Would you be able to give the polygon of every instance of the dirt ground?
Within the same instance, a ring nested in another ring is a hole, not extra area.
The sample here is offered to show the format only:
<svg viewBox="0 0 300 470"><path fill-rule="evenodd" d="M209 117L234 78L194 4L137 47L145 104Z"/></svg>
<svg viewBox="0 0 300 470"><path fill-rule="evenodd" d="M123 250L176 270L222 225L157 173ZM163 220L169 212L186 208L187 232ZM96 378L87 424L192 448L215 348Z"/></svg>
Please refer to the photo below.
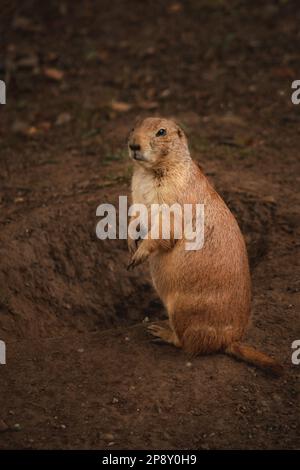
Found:
<svg viewBox="0 0 300 470"><path fill-rule="evenodd" d="M7 102L0 110L0 339L7 343L7 365L0 365L0 449L56 448L167 449L299 449L299 386L300 366L291 365L291 343L300 337L298 260L300 107L291 103L291 82L299 78L300 9L297 1L161 1L45 1L0 2L3 45L0 58L0 76L7 82ZM272 379L255 369L222 355L201 357L191 360L174 348L153 343L146 330L147 322L165 317L162 305L152 289L146 265L127 273L128 254L126 240L101 241L96 238L96 207L103 202L116 203L119 195L129 194L131 167L126 151L126 137L137 116L157 115L176 117L187 133L192 154L236 215L247 241L253 281L253 320L247 340L282 361L287 371L282 379Z"/></svg>

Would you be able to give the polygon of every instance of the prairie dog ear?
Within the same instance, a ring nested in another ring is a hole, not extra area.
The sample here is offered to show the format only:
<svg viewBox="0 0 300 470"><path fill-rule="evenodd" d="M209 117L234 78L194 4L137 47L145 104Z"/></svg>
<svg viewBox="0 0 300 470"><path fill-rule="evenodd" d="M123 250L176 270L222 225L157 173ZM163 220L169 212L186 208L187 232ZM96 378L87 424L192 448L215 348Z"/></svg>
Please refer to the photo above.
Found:
<svg viewBox="0 0 300 470"><path fill-rule="evenodd" d="M182 128L178 122L176 118L172 116L169 118L171 122L172 121L176 131L180 139L181 137L181 139L185 138L185 134Z"/></svg>
<svg viewBox="0 0 300 470"><path fill-rule="evenodd" d="M182 138L184 137L184 133L180 127L178 125L177 127L177 132L179 137Z"/></svg>
<svg viewBox="0 0 300 470"><path fill-rule="evenodd" d="M180 126L177 122L175 122L178 136L182 139L185 138L185 134L181 127Z"/></svg>

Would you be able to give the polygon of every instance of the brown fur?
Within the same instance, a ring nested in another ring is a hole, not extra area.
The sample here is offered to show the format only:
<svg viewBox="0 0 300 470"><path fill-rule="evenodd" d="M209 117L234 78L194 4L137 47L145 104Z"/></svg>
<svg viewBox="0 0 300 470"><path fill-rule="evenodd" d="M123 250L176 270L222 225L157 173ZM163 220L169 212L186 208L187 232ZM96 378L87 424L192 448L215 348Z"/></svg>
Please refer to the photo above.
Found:
<svg viewBox="0 0 300 470"><path fill-rule="evenodd" d="M186 138L183 132L174 122L159 118L149 118L138 124L129 137L129 146L137 145L141 148L136 152L130 150L130 155L136 158L132 184L132 194L133 202L146 204L149 210L152 203L167 204L203 203L205 208L205 241L202 249L188 252L184 246L185 240L144 239L137 245L135 241L128 239L129 248L133 256L129 267L133 267L149 258L150 268L153 283L168 312L169 325L152 325L149 330L155 335L170 343L182 348L190 354L207 354L221 351L275 373L279 372L280 366L272 359L262 353L242 344L241 340L249 323L250 315L251 289L247 254L242 234L234 217L226 205L191 158ZM157 131L162 128L167 130L166 136L156 136Z"/></svg>

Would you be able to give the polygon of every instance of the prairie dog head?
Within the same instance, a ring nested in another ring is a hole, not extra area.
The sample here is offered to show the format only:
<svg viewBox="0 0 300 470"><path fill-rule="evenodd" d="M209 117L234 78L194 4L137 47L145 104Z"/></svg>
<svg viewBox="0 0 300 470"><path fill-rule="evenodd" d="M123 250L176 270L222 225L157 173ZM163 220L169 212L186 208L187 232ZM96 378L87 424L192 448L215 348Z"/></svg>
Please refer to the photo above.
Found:
<svg viewBox="0 0 300 470"><path fill-rule="evenodd" d="M171 120L160 118L147 118L142 121L131 131L128 142L129 154L132 159L142 166L149 168L162 168L167 164L169 165L172 161L177 162L190 158L188 148L187 141L183 131L176 123Z"/></svg>

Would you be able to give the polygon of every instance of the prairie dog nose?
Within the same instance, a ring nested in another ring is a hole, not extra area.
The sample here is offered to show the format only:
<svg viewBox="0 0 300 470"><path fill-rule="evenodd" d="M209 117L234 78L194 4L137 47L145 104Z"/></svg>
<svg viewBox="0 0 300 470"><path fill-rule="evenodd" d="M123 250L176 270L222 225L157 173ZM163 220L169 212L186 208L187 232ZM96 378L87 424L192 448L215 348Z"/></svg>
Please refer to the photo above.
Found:
<svg viewBox="0 0 300 470"><path fill-rule="evenodd" d="M132 151L139 151L141 150L141 146L138 144L130 144L129 146Z"/></svg>

